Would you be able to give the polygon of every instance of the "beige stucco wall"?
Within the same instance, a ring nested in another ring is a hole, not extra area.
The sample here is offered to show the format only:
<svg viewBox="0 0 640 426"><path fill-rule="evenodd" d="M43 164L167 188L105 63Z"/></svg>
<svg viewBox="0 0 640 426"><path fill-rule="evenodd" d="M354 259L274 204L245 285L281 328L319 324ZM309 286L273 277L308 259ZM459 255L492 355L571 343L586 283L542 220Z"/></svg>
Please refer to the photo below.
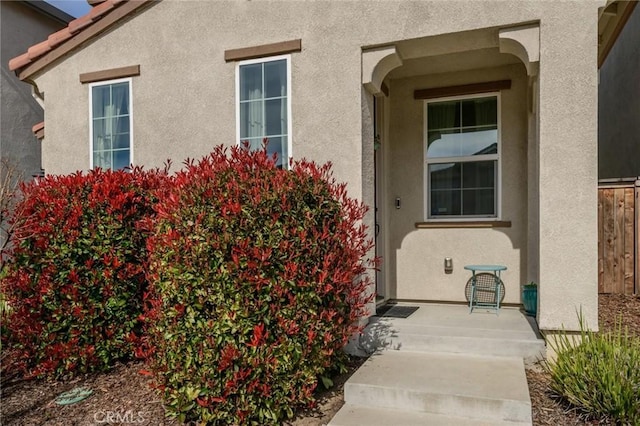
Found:
<svg viewBox="0 0 640 426"><path fill-rule="evenodd" d="M527 147L526 96L527 81L524 67L520 63L504 67L392 80L390 90L391 111L389 140L385 147L388 181L388 193L392 199L401 198L401 209L388 209L389 244L388 269L393 272L389 278L391 297L405 299L465 301L464 286L471 274L462 267L469 264L503 264L509 268L502 276L506 289L505 302L520 303L520 284L526 279L527 253L526 237L527 221L526 151ZM425 221L424 144L424 101L412 99L414 90L429 87L450 86L506 79L512 79L511 89L500 92L500 155L502 188L500 202L502 213L501 219L512 223L511 228L473 229L416 229L415 223ZM444 257L452 257L454 264L454 273L444 274Z"/></svg>
<svg viewBox="0 0 640 426"><path fill-rule="evenodd" d="M539 84L539 242L539 303L542 308L537 319L542 329L560 328L564 325L572 330L578 327L577 310L582 309L586 322L594 328L597 323L597 93L597 72L593 61L597 54L595 18L588 8L574 7L572 22L583 22L579 31L567 28L562 37L554 36L551 27L562 26L563 12L541 22L540 36L541 54Z"/></svg>
<svg viewBox="0 0 640 426"><path fill-rule="evenodd" d="M372 154L372 141L362 141L367 134L369 106L364 104L361 77L361 48L401 40L490 27L504 27L526 22L541 21L540 159L543 163L540 174L540 255L541 309L550 313L539 316L544 326L571 325L576 304L584 304L594 316L596 299L595 186L596 109L595 76L597 2L557 2L523 1L505 8L504 1L331 2L219 1L163 1L70 56L35 80L46 95L47 140L43 147L44 167L51 173L64 173L89 167L88 85L79 84L79 73L141 64L141 75L133 79L134 163L158 167L168 157L175 161L204 154L215 144L235 142L235 63L224 63L224 50L302 38L302 52L292 54L292 91L293 155L322 162L332 160L337 179L349 182L350 194L371 203L372 162L362 160ZM521 197L523 204L511 220L520 223L509 230L469 233L476 242L486 237L505 250L511 244L512 253L498 260L515 265L507 279L513 283L520 280L525 269L523 233L527 198ZM420 244L421 234L443 239L444 230L411 233L402 246L412 264L423 260L430 249ZM467 258L454 255L457 273ZM443 291L451 291L453 283L443 282Z"/></svg>

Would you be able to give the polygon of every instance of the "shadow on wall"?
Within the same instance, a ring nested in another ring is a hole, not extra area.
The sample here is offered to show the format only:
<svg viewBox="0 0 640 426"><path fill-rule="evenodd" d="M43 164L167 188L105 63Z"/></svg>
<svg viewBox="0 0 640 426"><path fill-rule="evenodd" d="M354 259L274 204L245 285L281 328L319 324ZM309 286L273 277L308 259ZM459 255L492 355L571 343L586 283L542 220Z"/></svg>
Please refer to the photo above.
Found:
<svg viewBox="0 0 640 426"><path fill-rule="evenodd" d="M468 275L463 269L464 264L495 263L502 264L508 267L507 276L519 270L519 275L506 280L508 303L520 303L520 285L527 281L527 264L526 229L516 227L471 229L467 228L448 228L416 229L414 224L408 224L401 229L402 234L390 242L386 262L391 268L390 297L404 299L402 291L398 291L398 283L418 282L419 288L432 288L435 282L445 281L449 284L441 286L449 291L449 296L438 293L428 297L419 296L417 299L462 301L464 284ZM452 257L454 264L453 275L445 274L443 262L445 257ZM453 290L449 285L452 280L459 281L463 275L465 280L460 282L460 292Z"/></svg>

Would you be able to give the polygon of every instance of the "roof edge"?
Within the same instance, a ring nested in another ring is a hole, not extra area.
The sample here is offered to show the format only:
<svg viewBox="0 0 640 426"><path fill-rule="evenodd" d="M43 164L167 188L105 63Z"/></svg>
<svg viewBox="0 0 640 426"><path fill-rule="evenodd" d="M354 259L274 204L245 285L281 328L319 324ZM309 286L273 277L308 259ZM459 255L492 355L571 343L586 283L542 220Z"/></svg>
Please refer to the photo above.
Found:
<svg viewBox="0 0 640 426"><path fill-rule="evenodd" d="M67 24L75 18L71 15L56 7L48 3L43 0L27 0L23 3L29 7L36 10L41 13L63 24Z"/></svg>
<svg viewBox="0 0 640 426"><path fill-rule="evenodd" d="M601 8L599 16L599 24L598 69L600 69L606 60L611 50L615 44L619 36L633 12L635 8L638 4L638 0L627 1L609 0L605 7ZM613 16L612 23L606 22L605 28L600 29L600 21L604 20L606 15ZM613 12L606 12L610 8L615 8Z"/></svg>
<svg viewBox="0 0 640 426"><path fill-rule="evenodd" d="M48 39L32 46L23 54L13 58L9 62L9 69L15 72L19 79L23 81L48 67L64 56L80 48L86 43L108 30L115 24L125 18L133 15L146 7L158 2L160 0L108 0L92 8L90 12L70 22L68 26L50 35Z"/></svg>

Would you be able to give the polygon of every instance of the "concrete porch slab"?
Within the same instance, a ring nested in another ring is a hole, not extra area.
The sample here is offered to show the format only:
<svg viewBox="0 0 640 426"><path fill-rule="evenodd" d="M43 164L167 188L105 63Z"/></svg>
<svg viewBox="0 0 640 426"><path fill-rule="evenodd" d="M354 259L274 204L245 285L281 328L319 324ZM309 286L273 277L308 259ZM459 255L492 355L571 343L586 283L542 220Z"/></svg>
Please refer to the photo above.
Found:
<svg viewBox="0 0 640 426"><path fill-rule="evenodd" d="M402 305L419 306L419 309L407 318L372 317L359 340L359 349L369 354L382 350L429 352L443 352L512 357L521 357L528 363L533 363L544 357L546 351L544 342L533 318L525 316L519 309L509 307L500 309L499 316L492 312L476 309L470 314L467 306L461 305L418 303L398 303Z"/></svg>

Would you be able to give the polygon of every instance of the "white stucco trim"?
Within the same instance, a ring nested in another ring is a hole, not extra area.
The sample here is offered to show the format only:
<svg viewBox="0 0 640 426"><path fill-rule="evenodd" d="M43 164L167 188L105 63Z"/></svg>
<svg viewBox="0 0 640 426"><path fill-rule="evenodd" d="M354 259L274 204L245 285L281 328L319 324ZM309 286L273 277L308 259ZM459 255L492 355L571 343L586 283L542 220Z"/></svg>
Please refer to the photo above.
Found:
<svg viewBox="0 0 640 426"><path fill-rule="evenodd" d="M537 75L539 70L540 52L540 25L538 23L507 28L499 30L499 48L501 53L511 54L519 58L525 66L527 70L527 75L532 76Z"/></svg>
<svg viewBox="0 0 640 426"><path fill-rule="evenodd" d="M292 55L288 54L284 55L280 55L253 59L235 62L235 101L236 129L236 146L241 144L240 132L240 67L246 65L269 62L286 59L287 89L287 153L288 157L287 162L287 167L291 167L292 153L292 142L293 138L292 131L292 82L291 65Z"/></svg>
<svg viewBox="0 0 640 426"><path fill-rule="evenodd" d="M362 53L362 83L368 92L375 96L382 94L382 84L384 79L389 72L403 64L402 58L399 55L395 46L382 47L365 50Z"/></svg>
<svg viewBox="0 0 640 426"><path fill-rule="evenodd" d="M128 98L129 102L128 106L129 110L129 165L134 165L134 147L133 112L133 91L132 78L125 78L102 81L88 84L89 96L89 115L88 113L89 121L89 168L91 171L94 167L93 152L93 92L93 87L103 86L125 82L127 82L129 87L129 94Z"/></svg>

